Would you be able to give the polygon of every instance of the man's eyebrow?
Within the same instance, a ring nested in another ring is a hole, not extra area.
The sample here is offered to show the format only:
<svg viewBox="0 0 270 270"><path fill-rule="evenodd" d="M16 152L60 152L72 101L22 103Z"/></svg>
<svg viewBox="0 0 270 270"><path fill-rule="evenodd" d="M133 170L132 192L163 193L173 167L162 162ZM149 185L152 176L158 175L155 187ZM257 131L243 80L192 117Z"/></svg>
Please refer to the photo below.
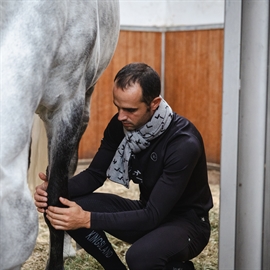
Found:
<svg viewBox="0 0 270 270"><path fill-rule="evenodd" d="M130 110L135 111L139 109L136 107L124 107L120 109L125 110ZM113 100L114 105L118 108L121 108L116 104Z"/></svg>

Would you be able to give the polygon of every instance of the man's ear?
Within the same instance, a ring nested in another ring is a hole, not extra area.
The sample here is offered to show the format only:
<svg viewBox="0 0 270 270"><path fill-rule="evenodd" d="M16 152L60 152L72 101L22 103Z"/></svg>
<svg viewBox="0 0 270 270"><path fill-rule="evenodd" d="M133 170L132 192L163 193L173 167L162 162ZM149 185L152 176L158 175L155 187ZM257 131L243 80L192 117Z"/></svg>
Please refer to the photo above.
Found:
<svg viewBox="0 0 270 270"><path fill-rule="evenodd" d="M154 112L156 110L160 103L162 99L160 96L155 98L154 98L151 103L151 108Z"/></svg>

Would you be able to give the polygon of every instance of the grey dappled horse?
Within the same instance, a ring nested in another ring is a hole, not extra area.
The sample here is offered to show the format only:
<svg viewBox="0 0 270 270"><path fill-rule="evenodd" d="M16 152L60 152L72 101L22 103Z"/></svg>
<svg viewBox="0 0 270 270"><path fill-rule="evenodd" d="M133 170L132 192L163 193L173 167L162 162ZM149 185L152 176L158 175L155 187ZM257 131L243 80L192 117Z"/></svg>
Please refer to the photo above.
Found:
<svg viewBox="0 0 270 270"><path fill-rule="evenodd" d="M70 166L72 158L76 155L79 141L87 125L89 117L89 100L97 80L110 61L116 47L119 31L119 1L69 0L54 1L50 0L38 0L32 1L20 0L18 1L1 1L0 7L1 83L0 106L0 234L0 269L19 269L24 262L30 256L35 244L38 228L37 212L27 185L28 152L29 148L31 129L34 113L38 113L45 124L48 140L49 163L47 172L49 181L48 192L48 205L59 205L58 196L68 197L67 183L68 175L73 173L75 167ZM48 223L50 230L50 240L51 246L47 269L53 270L63 269L63 231L56 231Z"/></svg>

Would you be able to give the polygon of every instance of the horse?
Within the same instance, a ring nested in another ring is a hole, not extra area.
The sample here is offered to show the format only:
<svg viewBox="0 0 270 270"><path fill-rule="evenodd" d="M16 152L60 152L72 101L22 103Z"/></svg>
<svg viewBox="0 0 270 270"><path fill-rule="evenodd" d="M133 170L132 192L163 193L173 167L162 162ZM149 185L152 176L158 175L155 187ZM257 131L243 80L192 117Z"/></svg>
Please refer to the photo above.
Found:
<svg viewBox="0 0 270 270"><path fill-rule="evenodd" d="M104 1L92 0L64 0L60 1L46 0L37 0L33 1L21 0L19 1L1 1L0 7L1 55L0 136L0 270L19 269L31 254L35 244L38 230L38 216L26 181L32 122L36 112L44 122L48 141L48 160L47 175L49 183L48 188L48 205L62 206L59 201L60 196L68 198L67 180L74 171L76 166L78 143L89 121L89 106L90 98L97 80L108 65L116 48L119 32L119 0L108 0ZM47 220L50 233L50 252L46 268L48 270L63 270L63 240L64 232L55 230Z"/></svg>

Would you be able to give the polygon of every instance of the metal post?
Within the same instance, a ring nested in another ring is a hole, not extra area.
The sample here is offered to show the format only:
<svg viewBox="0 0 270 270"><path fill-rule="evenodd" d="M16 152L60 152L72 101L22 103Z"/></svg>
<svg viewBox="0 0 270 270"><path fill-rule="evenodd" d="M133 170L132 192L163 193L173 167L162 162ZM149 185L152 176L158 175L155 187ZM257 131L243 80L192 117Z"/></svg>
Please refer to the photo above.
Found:
<svg viewBox="0 0 270 270"><path fill-rule="evenodd" d="M264 219L263 240L263 265L262 269L266 270L270 269L270 255L269 257L270 251L270 85L268 80L268 95L267 101L268 99L267 106L267 119L266 126L267 124L266 141L266 152L265 173L265 177L264 196L265 200L264 201ZM268 70L268 79L270 78L270 70ZM269 53L269 57L268 60L270 58L270 54Z"/></svg>
<svg viewBox="0 0 270 270"><path fill-rule="evenodd" d="M238 130L239 98L240 76L240 53L241 31L241 8L242 2L230 0L225 3L224 60L223 83L223 97L222 120L222 143L221 156L220 207L219 251L219 269L222 270L228 269L232 270L235 266L235 237L236 215L236 202L237 180L237 168L238 146Z"/></svg>
<svg viewBox="0 0 270 270"><path fill-rule="evenodd" d="M256 269L261 269L262 265L262 242L263 208L264 182L265 144L266 122L267 79L268 75L267 69L268 65L268 13L269 5L268 1L260 1L242 1L242 30L241 63L241 81L239 123L239 141L238 174L237 211L236 262L235 266L237 270Z"/></svg>
<svg viewBox="0 0 270 270"><path fill-rule="evenodd" d="M269 236L270 230L269 225L270 179L270 155L269 136L270 132L269 99L268 95L268 110L267 106L268 59L269 19L269 1L239 1L227 0L225 8L225 36L224 59L223 108L221 170L220 227L219 252L219 270L236 269L269 269Z"/></svg>
<svg viewBox="0 0 270 270"><path fill-rule="evenodd" d="M165 65L166 43L166 30L164 29L161 33L161 96L165 97Z"/></svg>

